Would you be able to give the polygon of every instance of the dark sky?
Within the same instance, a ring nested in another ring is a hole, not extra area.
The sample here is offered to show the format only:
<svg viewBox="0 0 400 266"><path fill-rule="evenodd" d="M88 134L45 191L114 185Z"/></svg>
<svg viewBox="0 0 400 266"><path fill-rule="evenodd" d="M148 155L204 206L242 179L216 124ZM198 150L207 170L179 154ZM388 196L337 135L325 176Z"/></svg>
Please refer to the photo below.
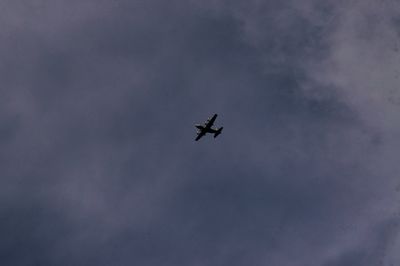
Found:
<svg viewBox="0 0 400 266"><path fill-rule="evenodd" d="M301 1L145 0L1 0L0 8L0 265L25 266L53 265L118 266L130 265L151 266L353 266L400 265L399 196L400 114L400 3L394 0L333 1L305 0ZM214 113L219 113L216 126L224 126L224 132L216 139L208 136L195 143L195 125Z"/></svg>

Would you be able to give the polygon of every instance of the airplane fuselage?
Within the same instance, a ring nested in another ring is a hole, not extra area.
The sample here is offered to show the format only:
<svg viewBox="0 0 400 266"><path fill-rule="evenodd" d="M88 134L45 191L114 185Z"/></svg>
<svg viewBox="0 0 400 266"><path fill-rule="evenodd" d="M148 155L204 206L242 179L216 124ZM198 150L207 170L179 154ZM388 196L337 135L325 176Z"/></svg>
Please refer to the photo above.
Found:
<svg viewBox="0 0 400 266"><path fill-rule="evenodd" d="M217 131L218 130L211 127L207 127L200 125L196 125L196 129L197 128L201 131L205 131L207 133L216 133Z"/></svg>

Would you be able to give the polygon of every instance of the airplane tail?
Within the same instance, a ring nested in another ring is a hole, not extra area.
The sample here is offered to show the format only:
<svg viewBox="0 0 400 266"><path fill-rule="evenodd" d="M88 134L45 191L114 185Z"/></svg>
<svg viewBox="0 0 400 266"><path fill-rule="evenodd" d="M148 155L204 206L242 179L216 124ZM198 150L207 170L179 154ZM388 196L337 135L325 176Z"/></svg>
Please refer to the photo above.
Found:
<svg viewBox="0 0 400 266"><path fill-rule="evenodd" d="M220 134L221 134L223 127L220 127L214 134L214 138L215 138Z"/></svg>

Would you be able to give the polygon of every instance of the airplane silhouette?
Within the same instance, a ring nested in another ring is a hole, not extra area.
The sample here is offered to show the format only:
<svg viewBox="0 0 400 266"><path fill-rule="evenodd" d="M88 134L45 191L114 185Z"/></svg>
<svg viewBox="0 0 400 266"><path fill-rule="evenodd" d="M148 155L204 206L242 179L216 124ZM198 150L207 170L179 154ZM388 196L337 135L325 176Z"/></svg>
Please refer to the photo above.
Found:
<svg viewBox="0 0 400 266"><path fill-rule="evenodd" d="M217 114L213 114L215 115L211 118L207 119L207 120L204 124L204 125L197 124L194 126L198 129L197 134L197 136L195 140L197 141L207 133L213 133L215 138L220 134L221 134L223 127L217 128L212 128L213 124L217 117Z"/></svg>

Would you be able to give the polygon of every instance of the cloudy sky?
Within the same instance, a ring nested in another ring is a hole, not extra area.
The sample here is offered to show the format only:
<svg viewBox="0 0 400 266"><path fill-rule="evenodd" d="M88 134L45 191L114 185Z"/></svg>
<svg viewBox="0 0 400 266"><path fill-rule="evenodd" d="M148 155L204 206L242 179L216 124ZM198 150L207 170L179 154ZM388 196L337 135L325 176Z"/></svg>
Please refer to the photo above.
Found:
<svg viewBox="0 0 400 266"><path fill-rule="evenodd" d="M1 0L0 8L0 264L18 266L58 265L223 266L391 266L400 265L400 122L400 3L395 0L301 0L229 0L169 0ZM224 126L224 133L216 139L206 137L195 143L195 125L214 113L218 113L217 126Z"/></svg>

